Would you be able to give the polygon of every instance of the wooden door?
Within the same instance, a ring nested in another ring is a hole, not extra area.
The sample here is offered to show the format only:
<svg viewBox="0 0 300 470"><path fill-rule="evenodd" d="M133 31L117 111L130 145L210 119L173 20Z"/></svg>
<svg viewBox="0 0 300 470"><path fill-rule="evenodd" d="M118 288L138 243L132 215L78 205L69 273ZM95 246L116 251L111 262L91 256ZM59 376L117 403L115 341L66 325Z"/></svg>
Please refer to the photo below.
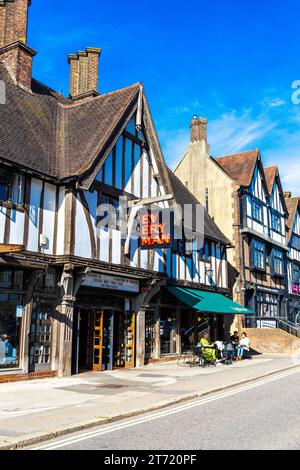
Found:
<svg viewBox="0 0 300 470"><path fill-rule="evenodd" d="M93 354L93 370L96 371L101 371L102 369L102 359L103 337L103 311L95 311L94 324L94 331Z"/></svg>

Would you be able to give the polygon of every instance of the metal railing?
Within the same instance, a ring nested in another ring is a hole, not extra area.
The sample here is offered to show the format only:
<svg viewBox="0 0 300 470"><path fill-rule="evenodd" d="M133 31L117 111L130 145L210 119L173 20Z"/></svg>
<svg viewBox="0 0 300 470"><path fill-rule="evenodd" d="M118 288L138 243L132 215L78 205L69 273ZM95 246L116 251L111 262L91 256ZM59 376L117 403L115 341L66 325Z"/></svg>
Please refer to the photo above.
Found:
<svg viewBox="0 0 300 470"><path fill-rule="evenodd" d="M298 338L300 338L300 326L298 325L293 324L292 322L286 321L279 319L277 323L278 323L278 328Z"/></svg>
<svg viewBox="0 0 300 470"><path fill-rule="evenodd" d="M300 339L300 324L296 324L288 319L287 317L278 318L266 317L267 318L261 317L250 317L244 326L252 328L276 328L286 332Z"/></svg>

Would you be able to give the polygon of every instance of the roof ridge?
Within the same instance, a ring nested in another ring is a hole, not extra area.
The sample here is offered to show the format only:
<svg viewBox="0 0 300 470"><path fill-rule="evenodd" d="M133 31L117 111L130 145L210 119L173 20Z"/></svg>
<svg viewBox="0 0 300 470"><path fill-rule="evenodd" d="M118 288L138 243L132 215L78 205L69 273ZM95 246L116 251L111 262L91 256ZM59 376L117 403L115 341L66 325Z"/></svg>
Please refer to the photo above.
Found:
<svg viewBox="0 0 300 470"><path fill-rule="evenodd" d="M74 101L70 100L70 103L65 103L67 104L59 103L66 108L72 108L83 106L87 104L88 103L99 101L103 98L116 94L127 91L128 90L142 86L142 82L138 82L136 83L131 85L127 87L123 87L123 88L106 93L98 95L99 96L94 97L90 100L73 102Z"/></svg>
<svg viewBox="0 0 300 470"><path fill-rule="evenodd" d="M256 152L259 153L259 149L257 148L253 149L252 149L244 151L233 153L231 154L227 154L222 156L212 157L216 160L223 158L238 156L247 154L252 152Z"/></svg>

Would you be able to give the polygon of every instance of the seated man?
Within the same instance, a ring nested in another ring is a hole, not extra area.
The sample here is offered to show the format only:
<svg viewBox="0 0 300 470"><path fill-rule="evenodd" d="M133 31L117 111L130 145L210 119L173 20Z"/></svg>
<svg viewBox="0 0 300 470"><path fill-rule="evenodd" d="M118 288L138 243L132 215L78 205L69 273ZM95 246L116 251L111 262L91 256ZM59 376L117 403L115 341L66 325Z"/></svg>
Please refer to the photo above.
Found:
<svg viewBox="0 0 300 470"><path fill-rule="evenodd" d="M237 351L237 360L241 360L243 356L245 351L250 352L250 341L245 332L243 332L241 336L241 341L240 339L239 345Z"/></svg>
<svg viewBox="0 0 300 470"><path fill-rule="evenodd" d="M203 359L208 362L215 362L217 359L216 355L216 351L214 345L209 343L209 337L208 333L205 333L201 339L199 343L199 344L203 349Z"/></svg>

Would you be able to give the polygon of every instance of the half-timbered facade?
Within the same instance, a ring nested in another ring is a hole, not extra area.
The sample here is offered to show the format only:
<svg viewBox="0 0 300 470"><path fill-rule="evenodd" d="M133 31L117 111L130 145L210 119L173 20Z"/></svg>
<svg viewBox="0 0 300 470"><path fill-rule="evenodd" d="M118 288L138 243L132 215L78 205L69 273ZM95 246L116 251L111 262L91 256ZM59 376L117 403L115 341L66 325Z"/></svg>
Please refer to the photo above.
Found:
<svg viewBox="0 0 300 470"><path fill-rule="evenodd" d="M287 241L289 249L287 265L288 281L288 292L289 296L288 311L288 315L289 321L296 324L300 324L300 199L297 197L292 197L291 193L285 193L286 203L289 213L289 217L287 223Z"/></svg>
<svg viewBox="0 0 300 470"><path fill-rule="evenodd" d="M19 25L12 37L4 38L0 52L0 79L5 85L6 95L5 104L0 105L0 243L7 249L0 252L0 373L68 374L88 369L103 370L115 367L132 367L168 355L179 354L182 347L181 328L188 330L207 320L167 291L167 285L189 286L229 295L227 272L226 246L230 243L204 210L202 232L203 244L187 252L184 238L159 246L159 237L150 250L141 247L141 211L152 205L158 211L174 209L178 226L178 206L184 202L193 206L199 204L187 190L176 183L165 164L142 84L138 83L127 88L101 95L97 92L99 49L90 48L69 56L70 70L70 98L66 98L31 78L31 63L35 52L25 44L27 26L26 22L23 37L19 38ZM0 9L1 19L14 28L12 18L14 5L28 7L28 1L17 0L4 3ZM123 201L127 204L125 230ZM12 246L19 248L13 254Z"/></svg>
<svg viewBox="0 0 300 470"><path fill-rule="evenodd" d="M248 324L255 326L276 326L276 319L286 315L287 290L286 285L286 259L288 249L286 243L286 226L287 210L277 167L264 168L259 150L254 150L217 158L211 157L207 140L206 119L195 116L191 123L191 142L186 153L177 166L174 172L206 208L217 224L233 244L228 253L229 267L229 284L233 291L233 299L254 311L257 318L247 316ZM201 168L202 172L196 172L194 168ZM237 317L237 325L241 323Z"/></svg>

